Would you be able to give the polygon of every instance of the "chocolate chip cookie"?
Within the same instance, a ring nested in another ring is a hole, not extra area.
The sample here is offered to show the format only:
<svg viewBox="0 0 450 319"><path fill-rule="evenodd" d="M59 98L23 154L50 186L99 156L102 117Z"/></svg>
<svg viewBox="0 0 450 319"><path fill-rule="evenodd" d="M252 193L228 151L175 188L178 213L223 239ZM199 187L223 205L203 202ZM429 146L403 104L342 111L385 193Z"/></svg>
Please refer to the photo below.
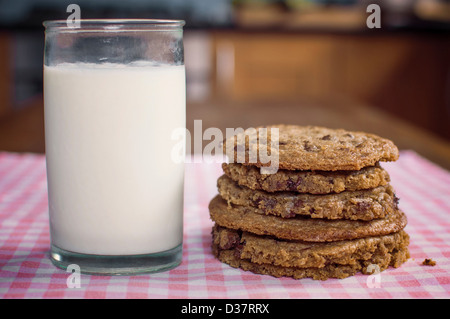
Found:
<svg viewBox="0 0 450 319"><path fill-rule="evenodd" d="M212 232L213 238L213 251L216 257L227 264L260 273L276 276L292 276L297 278L310 277L317 279L326 279L331 277L344 278L359 271L367 272L367 266L371 264L378 265L380 271L390 266L397 267L409 257L408 245L409 237L403 230L389 235L369 237L361 239L322 243L314 243L298 241L286 241L268 236L260 236L249 233L229 229L215 225Z"/></svg>
<svg viewBox="0 0 450 319"><path fill-rule="evenodd" d="M365 167L372 166L381 161L394 161L398 159L399 151L395 144L391 141L373 134L314 126L278 125L254 128L257 132L256 138L251 137L254 130L249 129L224 141L223 149L231 162L260 167L274 165L261 160L261 155L267 153L278 158L278 168L292 170L321 170L326 171L349 170L359 170ZM259 129L267 129L267 136L262 137ZM272 133L271 128L278 129L278 136Z"/></svg>
<svg viewBox="0 0 450 319"><path fill-rule="evenodd" d="M256 190L262 190L269 192L289 191L294 192L316 194L339 193L345 191L351 191L369 189L388 184L390 180L389 174L377 162L374 166L366 167L357 171L331 171L333 172L322 171L278 170L275 174L261 174L259 168L255 166L244 165L236 163L223 163L222 168L225 174L240 185Z"/></svg>
<svg viewBox="0 0 450 319"><path fill-rule="evenodd" d="M360 272L367 274L391 267L398 267L409 258L408 246L410 238L404 230L407 223L407 217L400 208L388 173L381 167L380 162L397 160L399 153L393 142L373 134L312 126L276 125L244 131L224 142L224 149L230 161L221 165L224 173L217 181L219 194L209 202L210 217L214 224L212 235L212 250L217 259L232 266L260 274L267 274L277 277L286 276L298 279L308 277L315 279L344 278ZM263 159L264 151L269 155Z"/></svg>
<svg viewBox="0 0 450 319"><path fill-rule="evenodd" d="M248 206L230 205L218 194L209 204L210 218L218 225L226 228L250 232L259 235L268 235L287 240L299 240L311 242L321 242L347 240L372 236L378 236L388 234L402 230L407 225L407 219L405 215L401 210L395 209L384 218L367 221L355 220L338 220L316 219L300 216L288 219L271 215L267 215L263 212L256 212L257 208Z"/></svg>
<svg viewBox="0 0 450 319"><path fill-rule="evenodd" d="M221 261L234 267L260 274L264 274L279 277L285 276L297 279L309 277L318 280L325 280L329 278L345 278L360 272L364 274L371 274L375 270L382 271L391 266L397 268L410 257L408 249L409 236L403 231L383 236L370 237L361 239L326 243L310 243L291 241L283 241L276 238L251 234L214 226L213 231L213 254Z"/></svg>
<svg viewBox="0 0 450 319"><path fill-rule="evenodd" d="M235 182L225 175L219 178L217 182L219 193L221 197L231 204L243 206L256 207L255 211L278 216L285 218L290 218L300 215L305 215L313 218L367 220L382 218L397 208L397 199L391 185L379 186L373 189L358 191L347 191L337 194L316 195L306 194L300 194L293 192L278 192L270 193L263 191L258 191L252 190L244 186L239 186Z"/></svg>

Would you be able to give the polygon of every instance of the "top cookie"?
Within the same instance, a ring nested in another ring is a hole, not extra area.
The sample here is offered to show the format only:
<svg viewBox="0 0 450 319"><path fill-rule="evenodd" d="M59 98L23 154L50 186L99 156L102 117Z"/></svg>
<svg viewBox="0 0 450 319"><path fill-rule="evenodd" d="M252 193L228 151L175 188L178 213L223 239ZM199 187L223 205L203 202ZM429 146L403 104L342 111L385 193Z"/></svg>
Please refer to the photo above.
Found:
<svg viewBox="0 0 450 319"><path fill-rule="evenodd" d="M251 130L247 130L230 138L224 142L224 150L230 161L260 167L274 166L273 162L267 163L267 153L272 161L277 161L277 168L291 170L319 170L326 171L349 170L359 170L364 167L371 166L380 161L396 161L399 156L399 151L395 144L391 141L373 134L313 126L279 125L274 125L263 127L256 127L257 135L250 135ZM278 143L275 135L271 135L271 128L278 128L279 134ZM267 138L259 133L260 128L267 128Z"/></svg>

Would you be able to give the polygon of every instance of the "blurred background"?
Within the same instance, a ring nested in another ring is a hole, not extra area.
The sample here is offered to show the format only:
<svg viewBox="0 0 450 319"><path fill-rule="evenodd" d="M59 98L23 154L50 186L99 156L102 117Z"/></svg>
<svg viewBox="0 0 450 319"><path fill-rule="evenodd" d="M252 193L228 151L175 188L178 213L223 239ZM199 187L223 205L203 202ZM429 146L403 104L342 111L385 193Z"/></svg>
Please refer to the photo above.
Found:
<svg viewBox="0 0 450 319"><path fill-rule="evenodd" d="M81 6L81 18L157 18L182 19L186 21L184 41L187 76L187 126L193 134L193 120L203 119L203 128L252 127L259 125L283 123L320 125L372 132L391 139L402 149L412 149L438 164L450 169L450 2L445 0L214 0L95 0L0 0L0 151L45 153L43 120L42 73L44 34L42 21L67 18L66 8L71 2ZM381 28L371 29L365 24L369 14L366 10L369 3L377 3L381 9Z"/></svg>

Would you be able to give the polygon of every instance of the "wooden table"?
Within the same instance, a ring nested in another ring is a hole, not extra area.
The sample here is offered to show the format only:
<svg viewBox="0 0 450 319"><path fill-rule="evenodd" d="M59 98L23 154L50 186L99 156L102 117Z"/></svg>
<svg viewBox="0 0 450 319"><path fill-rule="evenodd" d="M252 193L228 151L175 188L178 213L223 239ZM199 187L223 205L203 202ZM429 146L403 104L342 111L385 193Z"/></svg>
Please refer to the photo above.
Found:
<svg viewBox="0 0 450 319"><path fill-rule="evenodd" d="M225 133L225 128L246 128L271 124L282 124L319 125L334 128L343 128L351 130L359 130L374 133L393 140L400 149L411 149L423 156L445 168L450 170L450 143L436 136L401 119L392 116L382 111L354 102L350 102L337 99L330 101L261 101L243 102L227 101L223 99L204 102L187 102L187 126L193 138L194 132L194 120L202 120L202 132L209 127L217 127ZM19 111L0 118L0 151L29 152L44 153L44 137L43 104L42 97L38 96L30 102L28 106ZM209 142L205 140L204 145Z"/></svg>

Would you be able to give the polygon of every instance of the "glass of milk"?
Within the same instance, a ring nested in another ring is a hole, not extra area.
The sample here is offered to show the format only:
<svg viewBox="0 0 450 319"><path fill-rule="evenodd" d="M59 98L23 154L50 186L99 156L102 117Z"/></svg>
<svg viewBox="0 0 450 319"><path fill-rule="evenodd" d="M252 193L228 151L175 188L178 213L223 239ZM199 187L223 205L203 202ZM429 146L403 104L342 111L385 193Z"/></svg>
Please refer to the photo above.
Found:
<svg viewBox="0 0 450 319"><path fill-rule="evenodd" d="M176 142L170 137L175 130L186 127L185 74L183 44L183 21L169 20L82 20L78 27L69 26L66 21L45 21L44 87L45 135L52 263L64 269L73 264L79 266L82 273L112 275L125 275L157 272L170 269L180 264L182 255L184 162L170 157Z"/></svg>

